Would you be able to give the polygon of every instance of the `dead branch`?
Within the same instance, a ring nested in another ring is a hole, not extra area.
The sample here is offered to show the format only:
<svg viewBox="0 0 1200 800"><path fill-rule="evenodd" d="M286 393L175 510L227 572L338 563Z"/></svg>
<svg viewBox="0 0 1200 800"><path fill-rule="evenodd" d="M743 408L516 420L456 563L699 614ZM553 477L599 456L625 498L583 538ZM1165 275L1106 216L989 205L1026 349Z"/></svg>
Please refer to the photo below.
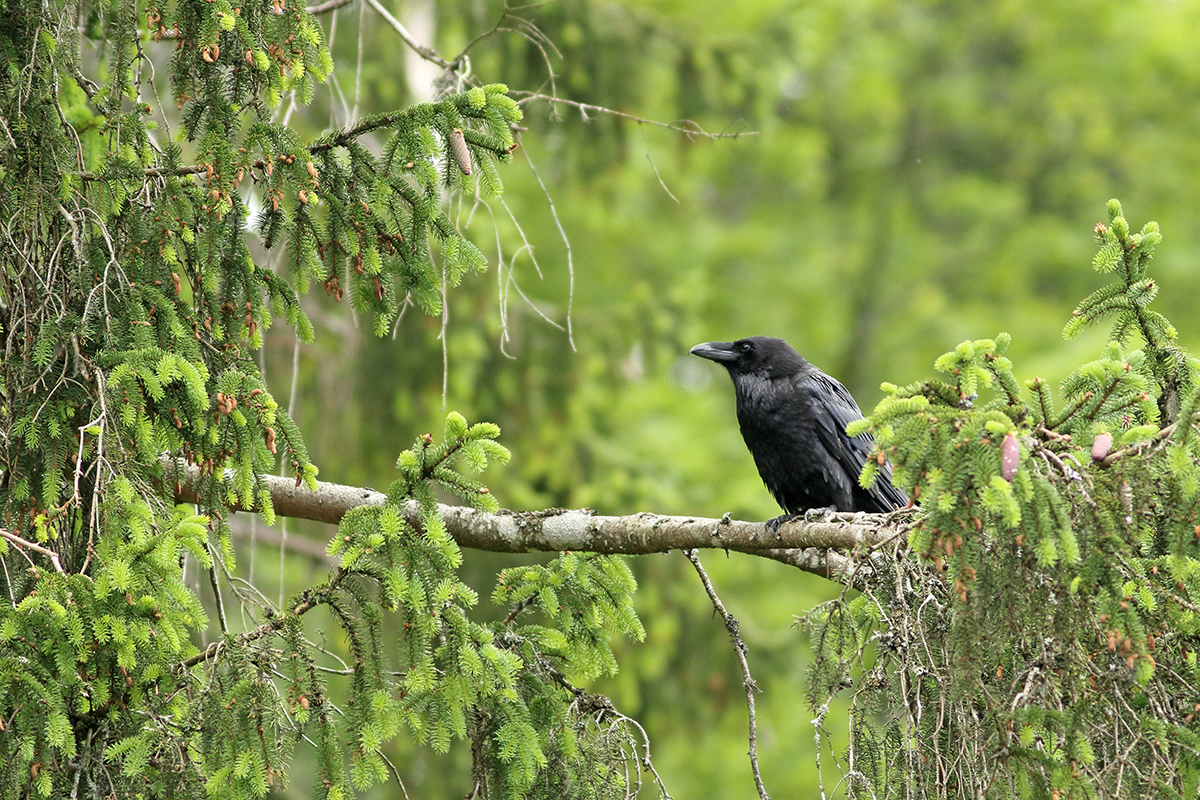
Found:
<svg viewBox="0 0 1200 800"><path fill-rule="evenodd" d="M743 677L743 685L747 698L749 731L748 735L749 747L748 754L756 787L761 800L770 800L761 776L757 756L757 741L756 712L754 694L761 690L751 676L746 655L747 648L740 635L739 622L726 608L717 594L711 580L702 566L696 550L685 550L684 554L694 566L711 601L715 610L722 618L728 632L741 668Z"/></svg>
<svg viewBox="0 0 1200 800"><path fill-rule="evenodd" d="M588 509L575 510L557 509L534 512L502 511L492 514L461 506L438 505L449 532L460 546L485 551L512 553L578 551L629 554L643 554L692 549L722 549L768 557L841 583L847 579L856 567L853 558L828 550L859 551L877 546L907 527L907 514L833 514L826 520L806 522L800 517L780 525L776 533L769 533L762 522L638 513L626 516L601 516ZM315 492L295 485L293 480L276 476L264 476L276 515L337 524L348 511L358 506L383 504L385 495L372 489L321 482ZM174 477L178 502L198 502L200 495L198 481L203 480L197 467L184 465ZM406 508L407 520L416 526L420 524L416 502L410 502ZM165 459L169 475L180 465Z"/></svg>
<svg viewBox="0 0 1200 800"><path fill-rule="evenodd" d="M614 109L536 92L522 91L512 91L508 94L522 105L532 101L541 101L552 105L561 104L577 109L585 122L590 122L589 113L611 116L642 124L665 128L683 134L688 138L725 139L735 139L747 136L757 135L757 131L738 130L731 132L722 131L713 133L705 130L696 122L691 119L668 123L641 117Z"/></svg>
<svg viewBox="0 0 1200 800"><path fill-rule="evenodd" d="M1 537L22 549L26 549L47 556L58 573L63 574L64 570L61 564L58 553L34 542L29 541L5 529L0 529L0 537Z"/></svg>

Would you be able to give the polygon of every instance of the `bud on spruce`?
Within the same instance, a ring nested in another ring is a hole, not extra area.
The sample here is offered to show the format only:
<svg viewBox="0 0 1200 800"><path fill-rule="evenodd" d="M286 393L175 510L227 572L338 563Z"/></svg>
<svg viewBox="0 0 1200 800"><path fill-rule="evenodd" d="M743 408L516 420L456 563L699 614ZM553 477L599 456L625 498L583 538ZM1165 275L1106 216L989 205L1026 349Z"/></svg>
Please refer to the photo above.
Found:
<svg viewBox="0 0 1200 800"><path fill-rule="evenodd" d="M1001 462L1002 476L1005 480L1011 482L1016 475L1019 463L1019 448L1017 437L1011 432L1005 436L1002 445Z"/></svg>

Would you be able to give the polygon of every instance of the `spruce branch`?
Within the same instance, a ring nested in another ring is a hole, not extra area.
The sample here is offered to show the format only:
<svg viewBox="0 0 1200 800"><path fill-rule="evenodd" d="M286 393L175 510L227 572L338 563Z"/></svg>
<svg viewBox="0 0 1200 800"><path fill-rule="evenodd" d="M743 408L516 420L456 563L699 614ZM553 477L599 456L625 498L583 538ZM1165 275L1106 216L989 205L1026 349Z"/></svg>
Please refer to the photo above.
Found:
<svg viewBox="0 0 1200 800"><path fill-rule="evenodd" d="M1119 459L1138 454L1145 450L1170 439L1177 429L1178 422L1174 422L1162 428L1150 438L1109 453L1099 462L1102 467L1110 466ZM1193 417L1193 425L1200 421L1200 414Z"/></svg>
<svg viewBox="0 0 1200 800"><path fill-rule="evenodd" d="M436 108L436 104L422 104L415 106L362 118L352 125L327 133L304 149L312 155L349 145L363 135L384 128L400 127L408 121L420 119L428 115L431 106ZM213 165L208 163L167 167L147 167L139 173L145 178L179 177L210 172ZM466 130L461 133L473 146L489 150L500 156L507 155L511 149L473 130ZM113 180L121 176L120 172L112 170L102 173L80 171L64 173L85 181L92 182ZM265 160L259 159L248 164L252 169L267 170L270 165Z"/></svg>
<svg viewBox="0 0 1200 800"><path fill-rule="evenodd" d="M141 173L144 178L173 177L180 177L193 174L204 173L211 167L207 164L179 166L171 168L157 167L144 168ZM86 181L107 181L115 179L120 176L115 172L109 172L101 174L85 171L64 173ZM255 162L255 166L260 168L265 167L264 161Z"/></svg>

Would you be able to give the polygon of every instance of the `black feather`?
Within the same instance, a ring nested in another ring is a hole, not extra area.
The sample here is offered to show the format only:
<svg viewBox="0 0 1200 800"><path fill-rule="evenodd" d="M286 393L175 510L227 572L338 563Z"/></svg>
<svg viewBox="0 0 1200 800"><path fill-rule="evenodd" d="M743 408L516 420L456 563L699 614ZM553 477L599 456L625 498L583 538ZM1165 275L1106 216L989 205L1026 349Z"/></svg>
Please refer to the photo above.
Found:
<svg viewBox="0 0 1200 800"><path fill-rule="evenodd" d="M844 432L848 424L864 416L848 390L836 380L812 365L781 339L757 336L732 342L710 342L693 347L690 353L725 365L735 385L737 414L742 434L764 482L779 504L790 514L799 514L811 509L832 508L842 511L886 512L909 505L908 497L891 483L891 466L886 464L868 490L858 484L859 474L874 445L869 432L851 438Z"/></svg>

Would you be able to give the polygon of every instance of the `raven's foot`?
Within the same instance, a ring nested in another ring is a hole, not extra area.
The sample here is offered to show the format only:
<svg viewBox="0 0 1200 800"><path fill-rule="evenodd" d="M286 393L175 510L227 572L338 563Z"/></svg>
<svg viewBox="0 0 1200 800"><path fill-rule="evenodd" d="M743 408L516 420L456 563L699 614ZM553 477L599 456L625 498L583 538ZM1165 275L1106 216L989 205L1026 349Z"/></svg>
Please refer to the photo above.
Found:
<svg viewBox="0 0 1200 800"><path fill-rule="evenodd" d="M801 514L786 514L773 518L765 523L768 532L778 538L782 538L778 530L782 525L792 520L799 518L806 522L827 522L838 509L832 506L809 509Z"/></svg>
<svg viewBox="0 0 1200 800"><path fill-rule="evenodd" d="M834 504L826 507L821 507L809 509L804 512L802 516L806 522L829 522L831 518L838 510Z"/></svg>
<svg viewBox="0 0 1200 800"><path fill-rule="evenodd" d="M801 515L791 514L785 514L769 520L765 523L767 531L777 538L781 538L778 530L781 525L796 518Z"/></svg>

